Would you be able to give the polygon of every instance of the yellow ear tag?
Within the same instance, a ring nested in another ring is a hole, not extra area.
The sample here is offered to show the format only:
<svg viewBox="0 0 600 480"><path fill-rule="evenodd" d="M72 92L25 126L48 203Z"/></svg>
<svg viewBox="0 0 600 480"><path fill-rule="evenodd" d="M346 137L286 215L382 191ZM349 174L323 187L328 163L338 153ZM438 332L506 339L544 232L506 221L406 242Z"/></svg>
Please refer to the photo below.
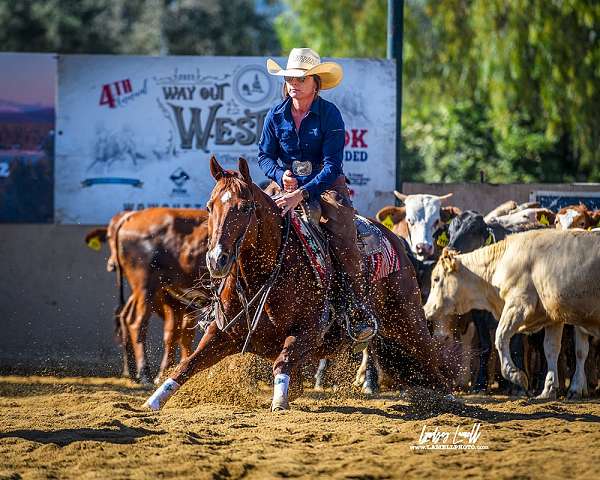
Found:
<svg viewBox="0 0 600 480"><path fill-rule="evenodd" d="M93 249L91 250L99 251L101 248L101 243L98 237L97 236L90 238L87 244L89 248Z"/></svg>
<svg viewBox="0 0 600 480"><path fill-rule="evenodd" d="M539 219L540 224L548 226L550 225L550 223L546 215L544 214L542 214L540 220Z"/></svg>
<svg viewBox="0 0 600 480"><path fill-rule="evenodd" d="M494 242L494 238L492 234L493 233L489 233L489 234L484 244L485 246L489 246L490 245Z"/></svg>
<svg viewBox="0 0 600 480"><path fill-rule="evenodd" d="M438 237L436 242L439 247L445 247L448 245L449 241L449 239L446 232L444 230Z"/></svg>
<svg viewBox="0 0 600 480"><path fill-rule="evenodd" d="M394 223L393 223L391 215L387 215L389 216L386 216L382 223L384 226L391 230L393 229Z"/></svg>

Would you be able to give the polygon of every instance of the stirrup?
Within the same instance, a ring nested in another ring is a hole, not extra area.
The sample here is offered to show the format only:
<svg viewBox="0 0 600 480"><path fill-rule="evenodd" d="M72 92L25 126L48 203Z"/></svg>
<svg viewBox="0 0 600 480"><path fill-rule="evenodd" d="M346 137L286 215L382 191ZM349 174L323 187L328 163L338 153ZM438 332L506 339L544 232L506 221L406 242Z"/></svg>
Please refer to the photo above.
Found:
<svg viewBox="0 0 600 480"><path fill-rule="evenodd" d="M346 329L349 336L355 343L360 344L366 344L373 338L377 335L378 331L378 322L374 315L369 311L361 305L360 308L363 313L367 313L370 318L372 325L365 328L371 328L371 332L367 336L363 337L355 337L353 334L353 329L351 324L349 315L346 313Z"/></svg>

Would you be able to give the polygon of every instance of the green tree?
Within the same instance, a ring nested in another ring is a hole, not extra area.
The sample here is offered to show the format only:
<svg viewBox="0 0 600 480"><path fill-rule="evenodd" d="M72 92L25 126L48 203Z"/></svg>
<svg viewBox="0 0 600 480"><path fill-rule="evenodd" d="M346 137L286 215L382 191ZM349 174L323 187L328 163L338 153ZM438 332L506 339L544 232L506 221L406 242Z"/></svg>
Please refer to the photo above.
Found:
<svg viewBox="0 0 600 480"><path fill-rule="evenodd" d="M600 4L597 0L405 0L403 86L403 138L405 146L404 178L424 180L477 180L481 169L494 181L541 181L600 180ZM289 10L278 18L276 26L283 47L287 50L293 46L310 45L325 55L379 57L385 54L386 0L363 2L344 0L320 10L316 0L285 0ZM355 31L357 18L362 27Z"/></svg>
<svg viewBox="0 0 600 480"><path fill-rule="evenodd" d="M230 0L226 2L214 0L0 0L0 43L5 51L55 52L62 53L93 53L156 54L161 53L219 55L262 55L279 53L279 44L272 25L264 15L256 13L253 0Z"/></svg>

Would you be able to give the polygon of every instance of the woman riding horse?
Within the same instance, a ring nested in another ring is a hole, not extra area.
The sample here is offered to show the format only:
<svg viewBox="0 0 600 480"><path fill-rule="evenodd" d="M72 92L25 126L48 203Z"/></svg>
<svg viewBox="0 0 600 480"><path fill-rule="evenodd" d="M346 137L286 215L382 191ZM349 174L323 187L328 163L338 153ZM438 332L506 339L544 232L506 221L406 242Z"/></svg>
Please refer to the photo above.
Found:
<svg viewBox="0 0 600 480"><path fill-rule="evenodd" d="M283 94L284 100L268 112L259 146L258 162L265 175L279 185L285 192L276 202L284 215L305 200L311 210L321 211L321 224L329 234L330 244L337 269L346 277L345 283L351 290L349 302L357 306L356 315L349 315L352 325L350 334L357 342L365 342L374 335L376 322L367 301L365 273L361 254L356 243L357 233L354 221L354 212L342 168L345 139L345 126L339 110L335 105L319 96L319 91L335 87L341 82L343 75L341 66L333 62L321 62L318 54L310 48L295 48L290 52L286 69L282 69L273 59L267 59L267 69L270 74L284 77Z"/></svg>

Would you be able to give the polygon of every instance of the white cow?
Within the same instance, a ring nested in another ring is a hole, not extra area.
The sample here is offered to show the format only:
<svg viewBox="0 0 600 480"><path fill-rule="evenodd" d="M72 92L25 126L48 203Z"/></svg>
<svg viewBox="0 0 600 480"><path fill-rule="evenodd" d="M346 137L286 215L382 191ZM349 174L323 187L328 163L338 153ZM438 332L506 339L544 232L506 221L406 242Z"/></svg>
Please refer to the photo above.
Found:
<svg viewBox="0 0 600 480"><path fill-rule="evenodd" d="M408 236L407 240L413 252L419 260L425 260L433 256L435 251L434 240L434 235L443 223L441 216L441 206L444 201L452 196L452 193L441 196L422 194L407 195L394 191L395 196L404 203L406 211L406 220L408 228Z"/></svg>
<svg viewBox="0 0 600 480"><path fill-rule="evenodd" d="M576 337L583 335L600 336L600 236L588 232L560 231L549 229L530 231L509 236L505 240L462 256L445 250L433 271L431 292L424 308L427 318L436 322L450 315L460 314L475 308L491 311L499 322L495 342L500 357L502 375L507 379L527 389L528 381L525 373L517 369L510 356L509 343L513 334L524 332L531 333L545 328L544 350L548 366L544 389L539 398L556 398L558 387L557 361L560 350L563 325L567 323L582 327L575 330L576 340L579 346L577 368L569 389L569 397L577 397L588 390L583 366L588 354L585 339Z"/></svg>

